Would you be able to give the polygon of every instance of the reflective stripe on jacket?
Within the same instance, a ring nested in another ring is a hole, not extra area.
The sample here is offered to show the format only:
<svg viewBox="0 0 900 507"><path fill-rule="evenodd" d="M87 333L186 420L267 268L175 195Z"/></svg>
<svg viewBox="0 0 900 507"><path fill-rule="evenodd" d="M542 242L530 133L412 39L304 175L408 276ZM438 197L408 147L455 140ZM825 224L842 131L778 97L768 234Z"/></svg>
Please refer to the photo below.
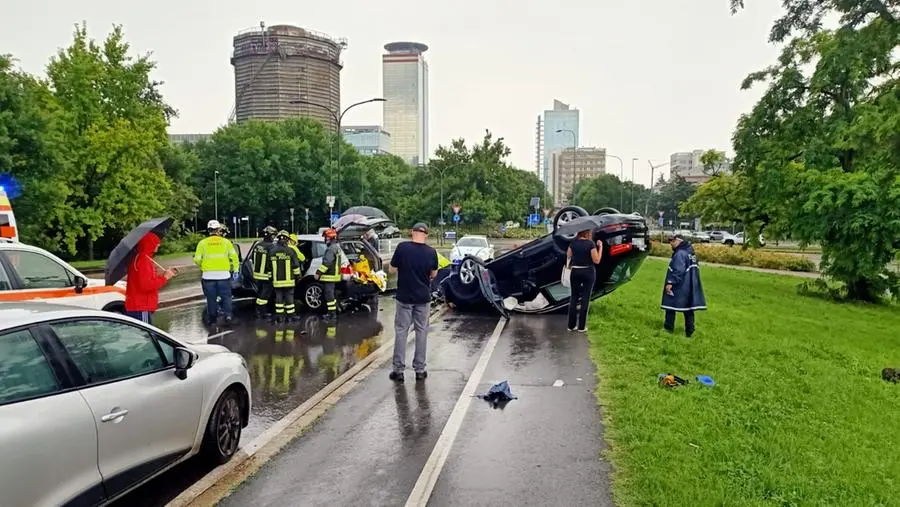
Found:
<svg viewBox="0 0 900 507"><path fill-rule="evenodd" d="M202 272L212 271L237 272L239 268L239 260L237 254L231 241L221 236L213 235L202 240L197 246L194 257L194 263L200 266Z"/></svg>
<svg viewBox="0 0 900 507"><path fill-rule="evenodd" d="M325 282L337 282L341 281L340 269L339 261L341 252L340 247L337 241L333 241L327 245L328 246L322 259L322 263L318 270L320 274L319 280Z"/></svg>
<svg viewBox="0 0 900 507"><path fill-rule="evenodd" d="M272 285L276 288L282 288L293 287L295 278L300 275L300 266L299 261L294 252L290 247L278 245L271 250L271 265Z"/></svg>
<svg viewBox="0 0 900 507"><path fill-rule="evenodd" d="M270 270L271 266L269 261L270 259L271 252L275 245L271 241L261 241L254 247L252 255L253 269L253 280L271 280L271 275Z"/></svg>

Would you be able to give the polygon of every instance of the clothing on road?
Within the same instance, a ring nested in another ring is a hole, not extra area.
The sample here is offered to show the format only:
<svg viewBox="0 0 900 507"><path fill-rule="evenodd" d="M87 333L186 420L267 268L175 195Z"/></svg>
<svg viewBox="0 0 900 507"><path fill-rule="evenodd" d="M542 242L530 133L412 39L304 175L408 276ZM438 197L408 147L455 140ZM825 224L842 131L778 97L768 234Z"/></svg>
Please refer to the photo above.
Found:
<svg viewBox="0 0 900 507"><path fill-rule="evenodd" d="M125 303L125 310L142 316L138 318L150 324L150 315L158 309L159 303L159 291L167 282L169 278L164 274L159 273L159 269L152 258L158 248L161 241L157 235L151 232L145 235L138 243L137 252L128 267ZM146 320L143 320L143 313L147 313Z"/></svg>
<svg viewBox="0 0 900 507"><path fill-rule="evenodd" d="M662 295L661 308L666 311L665 329L671 332L674 331L675 312L685 313L685 329L687 337L694 333L694 311L707 309L705 297L702 287L697 259L691 244L681 239L675 238L672 241L674 251L668 269Z"/></svg>

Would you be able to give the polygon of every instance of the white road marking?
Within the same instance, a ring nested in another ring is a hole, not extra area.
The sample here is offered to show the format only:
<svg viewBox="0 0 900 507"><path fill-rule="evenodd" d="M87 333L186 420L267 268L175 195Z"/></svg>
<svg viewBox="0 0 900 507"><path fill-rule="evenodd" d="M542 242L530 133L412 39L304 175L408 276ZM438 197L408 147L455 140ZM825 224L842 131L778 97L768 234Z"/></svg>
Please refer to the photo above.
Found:
<svg viewBox="0 0 900 507"><path fill-rule="evenodd" d="M417 506L425 507L428 502L457 435L460 429L467 411L469 407L506 323L506 319L500 318L478 361L475 366L469 379L447 421L405 505L409 507Z"/></svg>
<svg viewBox="0 0 900 507"><path fill-rule="evenodd" d="M207 344L211 340L223 337L227 335L235 332L235 330L228 330L192 341L188 342L190 344Z"/></svg>
<svg viewBox="0 0 900 507"><path fill-rule="evenodd" d="M561 379L557 379L553 384L552 386L555 387L561 387L564 385L564 381Z"/></svg>

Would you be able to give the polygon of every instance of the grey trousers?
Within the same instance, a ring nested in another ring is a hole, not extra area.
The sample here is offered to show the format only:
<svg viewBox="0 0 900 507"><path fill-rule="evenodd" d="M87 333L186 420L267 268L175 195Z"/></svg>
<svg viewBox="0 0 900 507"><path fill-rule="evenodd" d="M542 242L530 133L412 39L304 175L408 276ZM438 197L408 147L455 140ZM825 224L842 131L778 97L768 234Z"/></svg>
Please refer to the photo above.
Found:
<svg viewBox="0 0 900 507"><path fill-rule="evenodd" d="M397 302L395 317L395 338L393 364L393 371L402 372L405 368L407 338L411 327L415 327L415 347L413 367L416 372L424 372L426 367L426 359L427 339L429 323L430 303L420 304L408 304Z"/></svg>

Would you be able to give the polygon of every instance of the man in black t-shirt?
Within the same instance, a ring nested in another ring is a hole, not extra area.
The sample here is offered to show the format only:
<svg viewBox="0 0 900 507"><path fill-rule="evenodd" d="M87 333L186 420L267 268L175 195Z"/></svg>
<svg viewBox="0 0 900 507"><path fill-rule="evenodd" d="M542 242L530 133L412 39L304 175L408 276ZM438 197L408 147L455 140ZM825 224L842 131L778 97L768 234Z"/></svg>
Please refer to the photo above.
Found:
<svg viewBox="0 0 900 507"><path fill-rule="evenodd" d="M395 343L393 363L393 370L390 375L390 379L399 382L403 382L406 356L406 345L410 327L414 326L416 334L415 350L413 364L417 380L424 380L427 376L425 365L431 296L431 288L430 283L437 273L438 265L437 252L426 243L428 232L426 224L420 222L414 225L411 232L412 240L398 244L390 263L390 272L398 275L396 297L397 303L395 317Z"/></svg>

